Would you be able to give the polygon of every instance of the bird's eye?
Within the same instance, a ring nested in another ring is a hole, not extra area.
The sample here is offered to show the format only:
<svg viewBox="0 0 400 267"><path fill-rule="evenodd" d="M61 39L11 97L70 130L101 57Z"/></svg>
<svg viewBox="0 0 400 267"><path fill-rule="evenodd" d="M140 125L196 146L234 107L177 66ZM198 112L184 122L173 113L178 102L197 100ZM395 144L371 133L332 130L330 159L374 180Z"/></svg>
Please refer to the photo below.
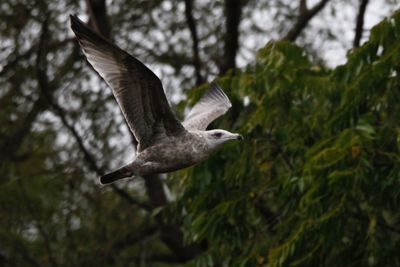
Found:
<svg viewBox="0 0 400 267"><path fill-rule="evenodd" d="M212 136L218 138L220 138L222 135L222 133L218 132L217 133L213 133Z"/></svg>

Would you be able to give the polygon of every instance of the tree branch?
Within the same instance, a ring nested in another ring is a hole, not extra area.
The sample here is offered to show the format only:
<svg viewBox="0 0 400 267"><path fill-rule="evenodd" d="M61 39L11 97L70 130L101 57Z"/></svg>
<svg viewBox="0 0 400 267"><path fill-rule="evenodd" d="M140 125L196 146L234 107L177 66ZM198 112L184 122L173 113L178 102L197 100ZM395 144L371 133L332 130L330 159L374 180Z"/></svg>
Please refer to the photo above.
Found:
<svg viewBox="0 0 400 267"><path fill-rule="evenodd" d="M201 62L199 54L199 42L196 25L192 12L193 12L193 0L185 0L185 15L186 19L191 35L192 41L193 61L193 65L195 69L196 80L196 84L197 86L203 83L205 81L204 80L201 74Z"/></svg>
<svg viewBox="0 0 400 267"><path fill-rule="evenodd" d="M353 47L359 47L363 32L364 20L364 18L366 10L369 0L359 0L361 1L360 4L356 21L355 35L353 43Z"/></svg>
<svg viewBox="0 0 400 267"><path fill-rule="evenodd" d="M307 12L308 8L307 7L307 0L300 0L299 7L299 14L303 14Z"/></svg>
<svg viewBox="0 0 400 267"><path fill-rule="evenodd" d="M73 125L69 123L65 115L66 113L62 108L51 99L48 99L50 105L55 112L55 114L59 117L63 124L70 132L74 138L80 150L84 157L84 159L88 166L90 170L97 174L96 175L100 176L104 174L103 168L97 165L97 162L86 147L82 139L76 129ZM113 184L112 183L111 187L115 193L125 200L129 203L137 206L147 211L151 211L151 207L146 203L141 202L135 199L131 196L124 190L120 188Z"/></svg>
<svg viewBox="0 0 400 267"><path fill-rule="evenodd" d="M236 56L239 46L239 26L241 18L242 8L244 4L242 0L225 0L225 12L226 20L225 24L226 30L225 35L223 56L219 65L219 69L220 75L224 75L228 70L232 70L234 74L236 67Z"/></svg>
<svg viewBox="0 0 400 267"><path fill-rule="evenodd" d="M37 53L36 60L37 80L38 78L39 87L43 87L43 90L46 91L46 94L50 94L47 85L48 84L46 72L47 68L46 53L46 39L48 35L48 22L49 14L47 14L42 24L41 33ZM50 245L50 239L47 232L44 229L40 223L40 219L38 218L36 213L30 201L28 200L26 192L21 180L19 180L22 194L23 198L25 201L29 212L33 218L37 223L37 227L39 232L42 237L44 242L47 255L52 266L59 266L53 255Z"/></svg>
<svg viewBox="0 0 400 267"><path fill-rule="evenodd" d="M34 54L37 52L39 43L31 46L28 50L21 54L17 55L12 58L8 60L7 64L3 66L0 72L0 76L2 76L8 73L9 71L14 69L18 63L22 60L28 59ZM60 41L56 41L50 44L46 45L47 49L47 50L51 51L55 49L58 49L66 45L74 40L73 38L67 38L67 39Z"/></svg>
<svg viewBox="0 0 400 267"><path fill-rule="evenodd" d="M25 138L30 132L33 124L39 114L47 108L44 97L41 93L38 99L34 102L32 107L23 120L20 127L7 136L2 137L2 141L0 145L0 162L3 162L9 159L13 159ZM43 68L43 66L38 66L42 64L39 60L43 61L44 46L43 41L39 41L37 44L32 46L28 51L23 54L19 55L10 61L5 65L0 73L1 76L5 74L16 66L20 60L27 59L32 56L33 53L36 52L36 67L40 67ZM49 44L46 43L45 51L50 51L54 49L62 47L71 41L73 39L66 39L66 40ZM51 95L53 94L53 90L47 90L47 94ZM44 37L41 35L40 39L42 40ZM37 73L37 75L43 75L38 73Z"/></svg>
<svg viewBox="0 0 400 267"><path fill-rule="evenodd" d="M135 199L124 190L116 186L116 184L111 184L111 186L114 192L116 192L120 197L124 199L129 203L137 206L149 212L153 211L152 210L152 206L147 203L139 201Z"/></svg>
<svg viewBox="0 0 400 267"><path fill-rule="evenodd" d="M329 1L330 0L322 0L313 7L314 8L309 9L307 8L307 4L306 0L300 0L299 5L299 14L297 18L297 20L292 29L289 30L289 31L283 39L289 41L294 42L305 28L308 24L311 19L319 12L320 12Z"/></svg>
<svg viewBox="0 0 400 267"><path fill-rule="evenodd" d="M26 136L30 133L33 123L38 115L45 109L45 107L42 102L43 98L39 98L33 105L33 106L26 116L22 123L21 122L21 127L16 130L12 133L3 138L2 142L0 145L0 162L3 164L6 160L13 159L24 140Z"/></svg>

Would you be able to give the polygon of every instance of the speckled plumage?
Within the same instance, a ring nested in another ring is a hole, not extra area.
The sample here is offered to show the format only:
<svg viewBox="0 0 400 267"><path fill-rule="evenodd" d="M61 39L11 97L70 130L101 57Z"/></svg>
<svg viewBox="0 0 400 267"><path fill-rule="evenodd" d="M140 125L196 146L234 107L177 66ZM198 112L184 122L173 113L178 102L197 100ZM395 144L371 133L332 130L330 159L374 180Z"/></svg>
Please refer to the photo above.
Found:
<svg viewBox="0 0 400 267"><path fill-rule="evenodd" d="M139 175L144 176L151 174L170 172L190 166L204 160L215 150L223 144L230 140L242 139L239 134L234 134L224 130L214 130L206 131L206 127L215 119L225 113L231 106L229 99L221 89L215 84L211 84L210 87L181 124L171 110L163 90L161 82L154 73L138 60L93 31L75 16L71 16L71 26L88 61L111 88L131 131L134 135L138 142L137 155L134 161L127 165L100 178L101 183L110 183L123 178Z"/></svg>
<svg viewBox="0 0 400 267"><path fill-rule="evenodd" d="M211 147L207 142L203 132L186 132L185 134L172 138L167 141L156 144L137 154L136 160L127 166L135 175L146 175L154 173L161 173L170 172L190 166L203 160L209 156L215 148Z"/></svg>

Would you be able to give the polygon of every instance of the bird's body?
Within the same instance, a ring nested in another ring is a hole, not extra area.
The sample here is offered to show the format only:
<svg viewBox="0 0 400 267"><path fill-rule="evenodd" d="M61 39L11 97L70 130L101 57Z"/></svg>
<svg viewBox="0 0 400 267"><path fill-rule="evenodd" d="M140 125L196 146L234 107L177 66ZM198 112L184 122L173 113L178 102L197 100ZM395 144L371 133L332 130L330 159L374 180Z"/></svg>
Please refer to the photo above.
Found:
<svg viewBox="0 0 400 267"><path fill-rule="evenodd" d="M204 160L217 147L212 147L207 141L205 132L197 131L199 132L187 132L181 136L170 138L168 141L162 142L147 148L143 151L138 153L136 158L129 166L134 174L144 176L153 173L162 173L169 172L184 168L195 164Z"/></svg>
<svg viewBox="0 0 400 267"><path fill-rule="evenodd" d="M138 142L137 154L134 161L113 172L107 174L101 177L101 183L109 183L126 177L137 176L144 176L156 173L163 173L178 170L193 165L206 159L210 154L227 141L241 139L241 135L222 130L206 130L207 126L215 119L223 114L231 107L231 103L224 93L216 84L212 84L204 95L194 107L182 123L176 118L169 106L164 93L161 82L156 75L138 60L94 32L75 16L71 16L71 26L89 62L111 88L131 131L134 135Z"/></svg>
<svg viewBox="0 0 400 267"><path fill-rule="evenodd" d="M239 139L243 138L239 134L226 135L226 140L216 139L209 135L214 131L189 131L181 136L173 137L149 147L137 154L133 162L101 178L102 183L109 183L119 179L121 177L140 176L144 176L156 173L165 173L174 171L188 167L205 160L211 153L219 148L219 146L229 140L235 139ZM219 130L215 133L219 133L224 130ZM225 131L223 132L230 133Z"/></svg>

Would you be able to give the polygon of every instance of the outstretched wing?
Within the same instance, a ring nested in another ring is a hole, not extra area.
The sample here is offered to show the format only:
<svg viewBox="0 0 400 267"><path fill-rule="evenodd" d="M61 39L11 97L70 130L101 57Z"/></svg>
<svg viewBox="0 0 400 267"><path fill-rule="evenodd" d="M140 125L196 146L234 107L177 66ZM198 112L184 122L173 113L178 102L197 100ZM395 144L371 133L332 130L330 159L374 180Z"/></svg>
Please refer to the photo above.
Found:
<svg viewBox="0 0 400 267"><path fill-rule="evenodd" d="M112 89L114 95L130 128L139 144L138 151L142 150L160 140L161 139L179 135L186 131L172 112L165 96L161 82L158 77L141 62L118 47L97 34L89 28L79 19L75 16L71 16L71 27L75 34L89 62L93 67Z"/></svg>
<svg viewBox="0 0 400 267"><path fill-rule="evenodd" d="M183 125L186 129L191 130L206 130L207 126L214 120L220 116L226 113L227 110L232 106L231 103L226 95L218 85L212 83L209 88L200 100L196 104L192 109L184 120Z"/></svg>

